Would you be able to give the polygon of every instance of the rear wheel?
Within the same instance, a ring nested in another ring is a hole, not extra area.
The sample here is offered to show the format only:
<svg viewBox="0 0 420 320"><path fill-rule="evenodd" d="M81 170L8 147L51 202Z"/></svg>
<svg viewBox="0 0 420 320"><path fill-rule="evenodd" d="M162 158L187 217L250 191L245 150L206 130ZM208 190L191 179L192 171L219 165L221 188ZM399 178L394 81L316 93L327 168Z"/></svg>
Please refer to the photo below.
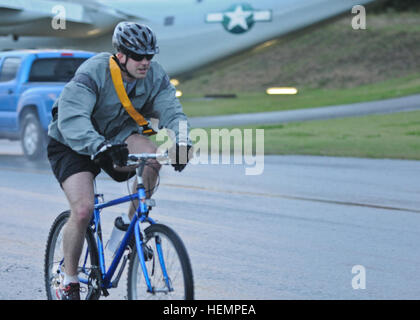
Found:
<svg viewBox="0 0 420 320"><path fill-rule="evenodd" d="M26 157L31 160L38 160L42 158L46 155L46 136L44 131L39 121L37 116L32 112L28 112L23 116L21 132L21 142L23 151Z"/></svg>
<svg viewBox="0 0 420 320"><path fill-rule="evenodd" d="M183 242L173 230L166 226L159 224L154 224L145 229L144 247L143 251L146 257L146 266L150 280L153 292L148 292L148 288L146 284L137 251L135 248L131 254L128 272L128 300L159 299L194 300L193 274L189 258ZM169 279L165 280L161 262L158 253L158 247L160 245L165 268ZM169 282L171 290L167 287Z"/></svg>
<svg viewBox="0 0 420 320"><path fill-rule="evenodd" d="M65 264L62 246L63 232L63 228L67 221L70 215L70 211L65 211L59 215L53 223L49 233L45 254L44 270L45 286L48 300L57 300L56 291L64 278L64 272ZM82 253L79 262L78 270L80 279L85 280L80 282L81 288L80 293L81 299L92 300L99 299L100 295L99 285L100 275L98 269L98 257L96 244L92 230L88 227L86 234Z"/></svg>

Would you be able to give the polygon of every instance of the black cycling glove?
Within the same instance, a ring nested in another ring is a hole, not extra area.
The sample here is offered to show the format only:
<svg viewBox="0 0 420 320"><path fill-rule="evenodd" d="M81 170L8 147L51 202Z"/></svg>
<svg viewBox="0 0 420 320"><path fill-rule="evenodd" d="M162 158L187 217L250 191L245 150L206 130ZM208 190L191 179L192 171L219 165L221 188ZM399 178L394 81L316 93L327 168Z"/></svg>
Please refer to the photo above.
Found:
<svg viewBox="0 0 420 320"><path fill-rule="evenodd" d="M105 158L111 159L114 164L120 167L126 166L128 158L129 150L128 152L127 144L123 143L116 143L112 144L106 141L99 145L97 153L92 157L100 163L107 159Z"/></svg>
<svg viewBox="0 0 420 320"><path fill-rule="evenodd" d="M177 143L174 147L169 150L169 156L171 159L172 163L171 163L174 168L175 171L177 171L181 172L186 166L188 162L192 157L192 146L190 145L181 145Z"/></svg>

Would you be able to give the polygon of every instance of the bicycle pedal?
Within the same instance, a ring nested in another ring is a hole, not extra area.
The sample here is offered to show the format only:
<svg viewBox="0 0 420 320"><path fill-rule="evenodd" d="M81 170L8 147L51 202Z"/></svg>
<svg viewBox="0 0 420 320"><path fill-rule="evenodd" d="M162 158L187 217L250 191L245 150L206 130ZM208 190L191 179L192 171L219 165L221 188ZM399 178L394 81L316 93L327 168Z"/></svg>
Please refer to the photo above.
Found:
<svg viewBox="0 0 420 320"><path fill-rule="evenodd" d="M102 292L104 297L105 297L109 296L109 293L107 289L103 288L102 287Z"/></svg>
<svg viewBox="0 0 420 320"><path fill-rule="evenodd" d="M114 224L116 228L122 231L127 231L129 227L129 224L124 223L124 222L121 216L120 216L115 219Z"/></svg>

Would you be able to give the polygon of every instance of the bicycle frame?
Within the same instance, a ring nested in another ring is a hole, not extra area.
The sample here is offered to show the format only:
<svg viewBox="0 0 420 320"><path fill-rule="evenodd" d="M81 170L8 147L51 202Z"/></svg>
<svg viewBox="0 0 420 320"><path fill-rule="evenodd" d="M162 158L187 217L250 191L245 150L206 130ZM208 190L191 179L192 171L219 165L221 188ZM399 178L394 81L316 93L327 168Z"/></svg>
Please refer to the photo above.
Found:
<svg viewBox="0 0 420 320"><path fill-rule="evenodd" d="M102 203L99 203L99 198L103 196L95 193L95 200L94 211L91 223L91 226L94 226L96 233L97 246L99 258L99 265L101 277L101 289L108 289L116 287L127 260L127 256L125 256L115 283L112 279L131 237L134 232L138 255L141 266L147 287L148 292L154 293L154 289L151 284L148 274L143 253L143 238L141 232L140 224L144 222L155 224L154 220L148 216L149 209L146 203L146 194L142 179L142 174L145 164L144 160L136 170L138 183L137 188L137 193L132 194ZM116 252L114 257L108 270L106 270L104 247L102 240L100 214L101 210L105 208L128 202L134 200L139 200L139 205L122 240L120 245ZM158 242L156 245L159 261L165 281L169 291L173 290L169 278L167 274L163 255L161 247ZM82 270L84 270L90 252L86 252ZM89 279L78 277L81 282L87 284Z"/></svg>

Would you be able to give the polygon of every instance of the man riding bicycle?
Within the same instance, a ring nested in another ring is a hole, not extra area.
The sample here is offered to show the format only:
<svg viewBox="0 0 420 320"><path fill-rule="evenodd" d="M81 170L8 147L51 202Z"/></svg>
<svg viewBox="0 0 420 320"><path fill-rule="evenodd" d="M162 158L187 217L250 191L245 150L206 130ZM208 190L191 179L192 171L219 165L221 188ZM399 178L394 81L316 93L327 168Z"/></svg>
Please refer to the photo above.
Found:
<svg viewBox="0 0 420 320"><path fill-rule="evenodd" d="M80 66L72 80L66 85L53 107L53 119L49 126L48 157L53 171L68 200L71 211L70 217L64 229L63 244L65 271L64 283L57 292L57 298L68 300L80 299L77 268L83 245L86 229L91 219L94 205L94 179L102 169L116 181L125 181L133 176L136 172L126 166L128 153L156 153L157 146L146 136L154 130L144 122L140 123L129 111L121 97L127 95L134 113L140 113L139 118L144 121L143 117L159 119L159 128L167 128L174 133L174 145L169 153L173 155L172 164L176 171L183 171L189 159L191 143L188 139L189 126L181 105L175 94L175 89L170 83L168 76L160 64L152 60L153 56L159 52L154 32L147 26L130 22L121 22L115 28L112 40L113 46L117 52L113 55L109 53L101 53L87 60ZM149 199L155 185L160 165L157 161L152 161L144 169L143 180ZM123 86L118 87L113 71L121 75ZM183 133L179 130L181 121L187 122L187 132ZM129 210L129 218L133 216L135 207L131 206ZM133 188L137 187L135 180Z"/></svg>

